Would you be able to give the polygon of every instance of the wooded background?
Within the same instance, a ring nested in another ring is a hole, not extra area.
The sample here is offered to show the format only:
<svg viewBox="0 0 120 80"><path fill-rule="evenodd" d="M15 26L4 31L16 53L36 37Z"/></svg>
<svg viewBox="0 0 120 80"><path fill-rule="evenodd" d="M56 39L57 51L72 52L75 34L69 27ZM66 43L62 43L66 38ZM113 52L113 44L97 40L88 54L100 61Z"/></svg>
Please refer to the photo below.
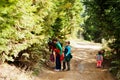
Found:
<svg viewBox="0 0 120 80"><path fill-rule="evenodd" d="M107 44L108 49L107 47L107 54L109 54L111 62L111 66L110 71L114 73L119 78L120 73L120 69L119 64L120 66L120 59L119 61L120 55L120 33L119 35L120 29L120 0L1 0L0 5L0 54L0 58L2 62L8 61L16 63L18 65L22 65L23 68L25 65L30 66L33 68L41 61L42 61L46 60L47 56L45 55L49 55L49 53L47 49L47 43L49 39L49 38L53 38L55 37L59 39L62 42L70 36L74 38L83 39L96 42L102 43L103 40L107 41L103 44Z"/></svg>

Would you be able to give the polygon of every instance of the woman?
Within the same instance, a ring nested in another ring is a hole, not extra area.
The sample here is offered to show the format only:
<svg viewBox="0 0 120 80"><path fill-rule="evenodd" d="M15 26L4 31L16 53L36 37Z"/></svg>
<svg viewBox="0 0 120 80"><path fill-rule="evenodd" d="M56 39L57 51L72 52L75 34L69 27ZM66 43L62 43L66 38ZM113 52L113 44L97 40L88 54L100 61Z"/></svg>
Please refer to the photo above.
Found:
<svg viewBox="0 0 120 80"><path fill-rule="evenodd" d="M62 47L58 40L57 39L53 39L53 41L55 44L56 48L54 50L56 54L56 66L55 71L60 71L61 69L61 64L60 57L62 54Z"/></svg>

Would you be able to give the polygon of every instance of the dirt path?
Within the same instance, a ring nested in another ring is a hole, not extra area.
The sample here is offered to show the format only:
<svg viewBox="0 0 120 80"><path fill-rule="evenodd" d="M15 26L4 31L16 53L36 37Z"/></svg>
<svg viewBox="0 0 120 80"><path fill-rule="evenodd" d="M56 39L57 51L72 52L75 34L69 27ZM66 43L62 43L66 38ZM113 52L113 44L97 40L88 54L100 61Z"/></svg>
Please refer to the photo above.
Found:
<svg viewBox="0 0 120 80"><path fill-rule="evenodd" d="M109 70L105 69L96 68L96 62L95 57L97 50L98 50L102 47L100 45L91 43L77 43L77 44L73 42L71 45L73 46L72 50L73 58L71 61L71 69L70 71L66 71L56 72L52 69L52 70L47 69L43 69L43 70L40 75L39 77L41 78L38 80L115 80L112 76L108 71Z"/></svg>

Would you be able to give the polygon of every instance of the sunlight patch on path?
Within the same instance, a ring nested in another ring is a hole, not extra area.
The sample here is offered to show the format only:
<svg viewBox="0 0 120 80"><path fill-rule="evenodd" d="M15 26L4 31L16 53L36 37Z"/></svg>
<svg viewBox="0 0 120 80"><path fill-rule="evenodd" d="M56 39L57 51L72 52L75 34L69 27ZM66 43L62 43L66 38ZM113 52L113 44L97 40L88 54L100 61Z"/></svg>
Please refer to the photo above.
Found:
<svg viewBox="0 0 120 80"><path fill-rule="evenodd" d="M92 46L90 42L81 42L77 43L77 42L73 40L69 41L71 42L71 46L75 48L87 48L96 50L97 48L97 50L102 48L102 46L100 44L96 43L92 43Z"/></svg>

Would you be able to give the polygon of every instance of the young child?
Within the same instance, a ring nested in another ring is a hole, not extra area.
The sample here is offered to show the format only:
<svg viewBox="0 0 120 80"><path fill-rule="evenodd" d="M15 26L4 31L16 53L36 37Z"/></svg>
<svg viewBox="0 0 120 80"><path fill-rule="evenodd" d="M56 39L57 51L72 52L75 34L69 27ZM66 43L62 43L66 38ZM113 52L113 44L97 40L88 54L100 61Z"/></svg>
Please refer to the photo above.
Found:
<svg viewBox="0 0 120 80"><path fill-rule="evenodd" d="M96 66L99 68L100 67L101 69L103 60L103 56L100 50L96 56L97 64Z"/></svg>
<svg viewBox="0 0 120 80"><path fill-rule="evenodd" d="M67 67L67 71L71 70L70 69L70 61L72 57L71 56L71 50L70 41L67 41L66 44L64 52L64 56L63 65L63 69L61 70L65 70L66 68ZM67 66L66 65L67 63Z"/></svg>

